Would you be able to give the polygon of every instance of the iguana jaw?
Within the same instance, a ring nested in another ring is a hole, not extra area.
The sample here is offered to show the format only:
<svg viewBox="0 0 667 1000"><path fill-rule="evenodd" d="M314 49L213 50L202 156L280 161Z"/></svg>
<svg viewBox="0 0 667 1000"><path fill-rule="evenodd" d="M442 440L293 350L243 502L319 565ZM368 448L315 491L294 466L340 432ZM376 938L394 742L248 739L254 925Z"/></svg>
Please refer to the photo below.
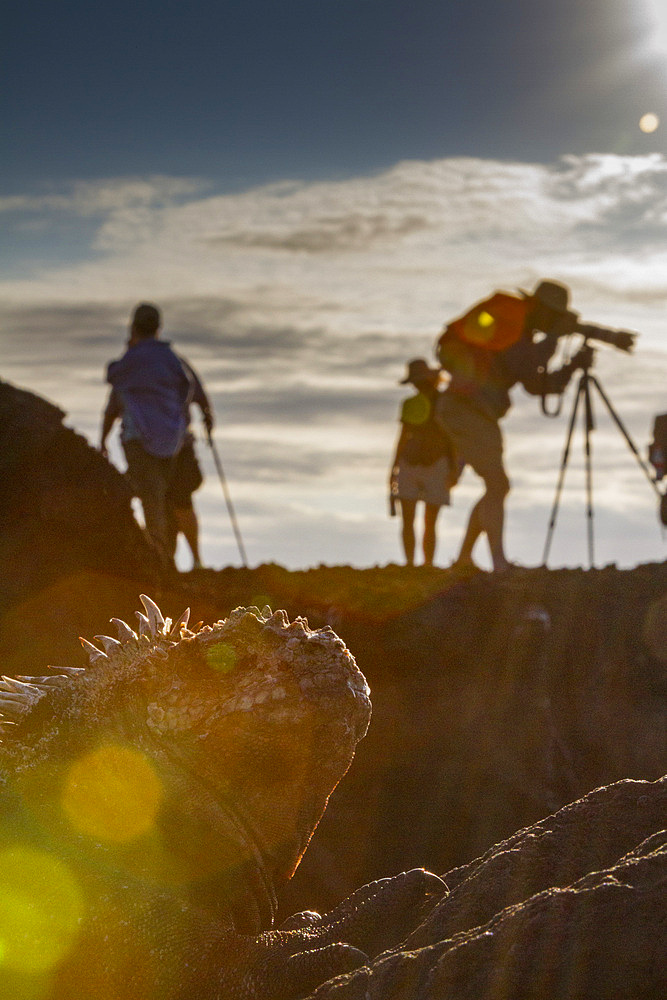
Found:
<svg viewBox="0 0 667 1000"><path fill-rule="evenodd" d="M275 906L275 888L290 878L299 863L331 793L351 763L356 743L366 732L370 715L369 688L343 643L328 629L313 633L302 620L289 624L283 613L265 619L262 630L244 615L243 655L237 661L239 676L234 680L227 672L220 680L220 699L206 698L194 687L178 695L179 721L172 717L172 724L182 731L198 732L198 747L192 749L199 759L188 767L216 798L225 817L224 827L237 826L238 861L222 867L237 871L240 897L234 908L236 928L251 932L270 925ZM215 628L197 641L197 654L209 663L227 658L220 653L230 639L229 629L222 635ZM204 892L210 906L216 880L214 874L192 884L194 893ZM202 800L201 794L191 808L199 810Z"/></svg>

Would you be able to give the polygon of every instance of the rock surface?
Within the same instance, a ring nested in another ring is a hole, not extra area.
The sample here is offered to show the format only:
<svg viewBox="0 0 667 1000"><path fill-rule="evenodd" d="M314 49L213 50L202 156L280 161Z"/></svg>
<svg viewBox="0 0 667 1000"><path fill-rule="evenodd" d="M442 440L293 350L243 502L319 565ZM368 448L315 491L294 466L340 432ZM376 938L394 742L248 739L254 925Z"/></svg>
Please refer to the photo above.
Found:
<svg viewBox="0 0 667 1000"><path fill-rule="evenodd" d="M359 996L432 1000L537 997L660 998L655 971L665 937L664 880L664 784L652 784L667 771L667 562L627 570L521 569L502 578L434 569L322 567L294 574L276 566L195 572L157 583L149 547L134 520L122 477L62 421L62 413L44 401L0 382L0 652L4 673L27 673L28 664L72 661L78 653L72 636L104 633L110 616L131 617L142 589L169 607L191 605L194 620L218 620L239 605L267 605L307 617L312 628L330 623L349 647L371 686L375 715L347 777L335 793L296 875L278 898L281 916L308 908L326 912L364 883L415 867L443 873L450 889L430 917L367 971L321 986L313 996L345 1000ZM588 943L586 954L573 948L578 938ZM598 969L600 989L592 983L590 969ZM634 987L623 993L624 976Z"/></svg>
<svg viewBox="0 0 667 1000"><path fill-rule="evenodd" d="M93 615L102 593L111 600L115 578L134 582L135 603L140 590L155 590L157 566L153 552L132 513L131 494L122 475L79 435L62 423L65 415L58 407L28 391L0 380L0 641L8 658L4 661L3 672L19 672L54 655L52 634L65 633L73 620L72 606L78 603L81 617ZM14 639L17 633L22 637L18 645Z"/></svg>
<svg viewBox="0 0 667 1000"><path fill-rule="evenodd" d="M600 789L491 849L476 861L443 877L449 888L425 920L398 948L391 949L363 968L328 982L311 994L309 1000L497 1000L501 998L544 1000L659 1000L667 994L666 892L667 888L667 778L655 783L625 781Z"/></svg>
<svg viewBox="0 0 667 1000"><path fill-rule="evenodd" d="M341 787L295 880L287 887L283 903L288 909L308 904L324 908L362 882L421 864L438 874L466 863L521 827L530 825L596 788L626 778L655 780L667 772L667 563L631 570L521 570L505 581L482 574L464 581L434 570L433 582L441 588L412 608L372 616L337 599L335 616L328 605L327 613L354 654L371 687L374 709L372 725L345 784ZM409 600L410 577L398 566L347 574L349 583L377 597L406 580L405 605ZM312 571L311 590L322 588L328 571Z"/></svg>
<svg viewBox="0 0 667 1000"><path fill-rule="evenodd" d="M0 381L0 525L2 529L1 563L12 562L13 572L3 578L2 598L6 601L35 588L55 577L61 578L68 573L104 566L107 572L144 579L153 572L151 550L132 515L130 491L122 476L82 437L63 424L64 413L54 405L26 391Z"/></svg>

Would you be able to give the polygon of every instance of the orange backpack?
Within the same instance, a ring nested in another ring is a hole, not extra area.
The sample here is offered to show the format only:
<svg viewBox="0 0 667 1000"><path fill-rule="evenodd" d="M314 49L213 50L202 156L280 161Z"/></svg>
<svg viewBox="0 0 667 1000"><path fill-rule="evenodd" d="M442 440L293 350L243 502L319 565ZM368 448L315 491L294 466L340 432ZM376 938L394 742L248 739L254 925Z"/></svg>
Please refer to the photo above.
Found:
<svg viewBox="0 0 667 1000"><path fill-rule="evenodd" d="M523 332L528 306L527 300L504 292L497 292L491 297L477 304L464 315L449 323L438 340L435 353L443 364L447 354L447 344L451 345L452 341L461 341L474 347L493 352L503 351L519 340Z"/></svg>

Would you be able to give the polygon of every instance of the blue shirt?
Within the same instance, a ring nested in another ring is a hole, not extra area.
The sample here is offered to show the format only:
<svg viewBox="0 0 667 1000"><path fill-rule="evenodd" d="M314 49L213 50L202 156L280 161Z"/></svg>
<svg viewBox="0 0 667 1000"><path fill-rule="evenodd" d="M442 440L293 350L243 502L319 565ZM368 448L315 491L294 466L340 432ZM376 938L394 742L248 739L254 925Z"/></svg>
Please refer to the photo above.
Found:
<svg viewBox="0 0 667 1000"><path fill-rule="evenodd" d="M136 437L150 454L161 457L171 457L180 449L188 424L188 407L193 391L191 379L168 342L150 338L132 345L119 360L110 363L107 369L107 380L119 396L123 408L124 438Z"/></svg>

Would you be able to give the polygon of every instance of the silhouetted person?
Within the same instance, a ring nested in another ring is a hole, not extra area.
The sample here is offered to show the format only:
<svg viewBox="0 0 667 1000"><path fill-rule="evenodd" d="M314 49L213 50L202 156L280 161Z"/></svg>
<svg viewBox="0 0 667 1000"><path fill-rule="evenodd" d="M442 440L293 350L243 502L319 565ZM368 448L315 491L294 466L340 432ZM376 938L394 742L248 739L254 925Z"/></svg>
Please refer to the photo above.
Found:
<svg viewBox="0 0 667 1000"><path fill-rule="evenodd" d="M424 565L433 566L436 543L436 523L440 507L449 504L449 485L453 467L450 441L435 420L435 408L441 374L439 370L431 368L422 357L409 362L407 376L398 384L412 384L418 392L403 401L400 413L401 428L390 473L390 494L400 500L402 523L402 543L407 564L414 565L415 545L415 530L414 525L417 503L424 501L424 530L422 544Z"/></svg>
<svg viewBox="0 0 667 1000"><path fill-rule="evenodd" d="M531 395L563 392L575 370L591 365L592 349L584 346L569 364L556 371L547 372L547 364L555 352L559 336L572 331L574 314L568 310L569 289L555 281L541 281L532 293L521 292L519 296L500 292L477 304L464 315L448 324L438 341L436 352L441 365L451 376L449 384L438 400L437 417L452 439L459 459L471 466L484 481L485 493L472 509L456 565L471 566L474 545L481 534L487 534L494 571L501 572L509 567L503 544L504 502L511 486L503 464L503 442L499 422L511 405L509 389L519 381ZM533 337L538 331L543 334L542 339Z"/></svg>
<svg viewBox="0 0 667 1000"><path fill-rule="evenodd" d="M168 492L174 472L175 458L183 444L188 426L188 408L194 392L192 378L168 342L159 339L161 320L159 310L152 304L139 304L133 313L126 352L120 359L108 364L107 379L112 389L103 417L100 447L102 454L107 454L106 441L116 419L121 418L121 439L128 466L128 477L142 505L147 533L167 565L173 565L169 528Z"/></svg>

